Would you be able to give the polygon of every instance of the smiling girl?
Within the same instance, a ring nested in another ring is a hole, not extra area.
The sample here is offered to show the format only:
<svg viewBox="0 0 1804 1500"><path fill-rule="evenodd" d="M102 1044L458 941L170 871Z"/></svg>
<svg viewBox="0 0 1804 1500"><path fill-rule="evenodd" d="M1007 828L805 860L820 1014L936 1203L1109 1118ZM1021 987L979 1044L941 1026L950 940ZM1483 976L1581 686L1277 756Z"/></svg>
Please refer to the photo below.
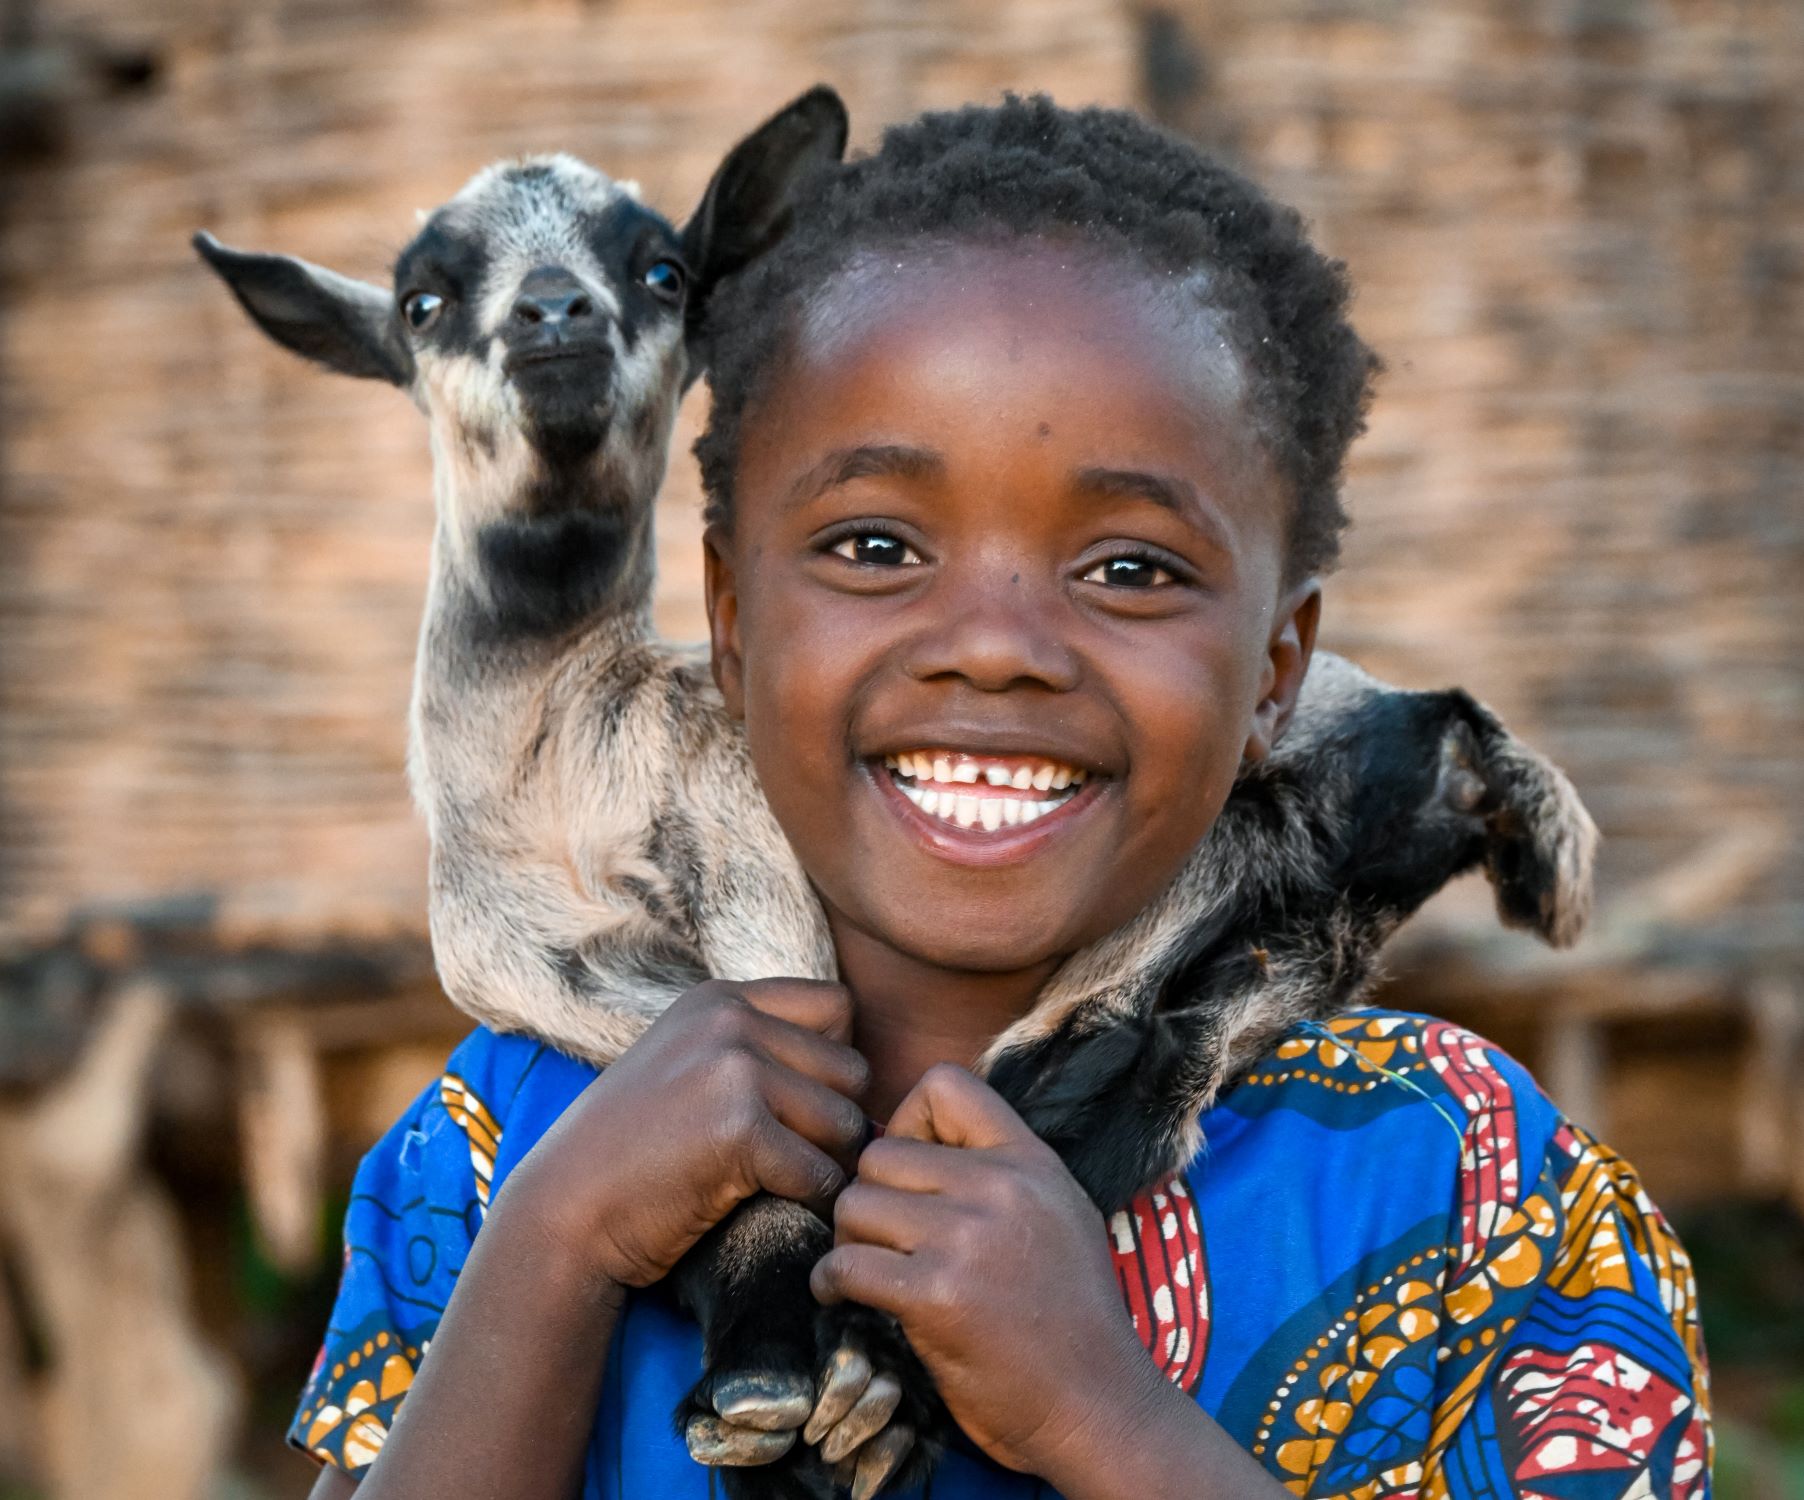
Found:
<svg viewBox="0 0 1804 1500"><path fill-rule="evenodd" d="M477 1032L359 1172L338 1307L292 1438L327 1464L315 1496L707 1496L711 1482L669 1420L699 1370L699 1337L656 1284L710 1226L759 1189L824 1204L837 1234L813 1287L896 1315L961 1429L932 1483L935 1497L1550 1495L1566 1500L1706 1493L1709 1443L1701 1347L1687 1261L1625 1164L1560 1117L1519 1066L1473 1035L1421 1018L1368 1009L1286 1038L1203 1117L1204 1153L1106 1225L1054 1154L968 1068L1034 1001L1061 960L1126 922L1167 883L1216 818L1238 770L1281 736L1307 668L1342 525L1338 483L1375 363L1345 320L1345 280L1258 189L1128 115L1030 101L922 118L820 184L783 245L719 295L712 413L699 449L709 496L708 591L716 681L745 728L765 792L828 912L844 987L785 980L698 987L601 1076L526 1040ZM879 1400L818 1431L723 1434L721 1459L770 1461L811 1442L867 1497L899 1470L912 1436Z"/></svg>

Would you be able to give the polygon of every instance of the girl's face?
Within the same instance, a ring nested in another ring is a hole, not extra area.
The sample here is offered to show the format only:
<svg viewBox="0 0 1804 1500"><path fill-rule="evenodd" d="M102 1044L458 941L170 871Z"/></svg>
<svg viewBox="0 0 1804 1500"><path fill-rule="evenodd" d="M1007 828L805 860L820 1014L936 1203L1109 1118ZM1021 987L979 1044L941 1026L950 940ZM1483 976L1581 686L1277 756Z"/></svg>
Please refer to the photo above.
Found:
<svg viewBox="0 0 1804 1500"><path fill-rule="evenodd" d="M1294 699L1313 639L1317 590L1283 586L1286 499L1244 414L1243 372L1197 290L1110 256L1021 240L870 258L836 279L809 310L791 353L744 429L731 536L710 537L709 588L717 680L745 727L762 787L826 906L842 951L851 935L935 968L996 973L1028 970L1063 957L1126 922L1171 878L1216 818L1244 756L1263 755Z"/></svg>

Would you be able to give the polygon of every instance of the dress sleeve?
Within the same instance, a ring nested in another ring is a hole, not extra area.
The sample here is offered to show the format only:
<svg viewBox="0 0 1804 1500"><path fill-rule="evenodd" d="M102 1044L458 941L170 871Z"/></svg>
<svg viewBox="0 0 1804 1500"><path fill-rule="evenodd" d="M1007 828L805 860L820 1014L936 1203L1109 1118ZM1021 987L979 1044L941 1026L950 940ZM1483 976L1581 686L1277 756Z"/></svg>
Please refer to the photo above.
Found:
<svg viewBox="0 0 1804 1500"><path fill-rule="evenodd" d="M325 1464L355 1473L374 1462L432 1338L486 1210L503 1128L489 1100L502 1098L512 1041L478 1032L454 1053L443 1076L430 1085L363 1160L354 1180L345 1220L342 1276L329 1324L288 1433L288 1441Z"/></svg>
<svg viewBox="0 0 1804 1500"><path fill-rule="evenodd" d="M1558 1121L1548 1135L1536 1178L1516 1186L1499 1180L1486 1188L1484 1151L1469 1152L1456 1231L1457 1253L1445 1294L1423 1496L1521 1497L1525 1500L1703 1500L1709 1493L1712 1449L1706 1365L1691 1265L1678 1241L1626 1162L1570 1122Z"/></svg>

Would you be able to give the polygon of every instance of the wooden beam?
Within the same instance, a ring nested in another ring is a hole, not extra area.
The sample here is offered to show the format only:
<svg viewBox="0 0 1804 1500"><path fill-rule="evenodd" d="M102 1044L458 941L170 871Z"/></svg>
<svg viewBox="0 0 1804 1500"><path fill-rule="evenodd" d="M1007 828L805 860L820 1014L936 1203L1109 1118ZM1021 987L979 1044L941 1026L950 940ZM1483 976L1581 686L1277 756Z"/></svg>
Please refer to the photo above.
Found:
<svg viewBox="0 0 1804 1500"><path fill-rule="evenodd" d="M1743 1186L1759 1194L1785 1194L1804 1211L1804 998L1797 986L1774 976L1764 976L1749 986L1745 999L1749 1033L1737 1109Z"/></svg>
<svg viewBox="0 0 1804 1500"><path fill-rule="evenodd" d="M245 1181L257 1236L273 1264L290 1275L300 1275L316 1266L320 1253L326 1128L322 1079L317 1048L307 1027L291 1014L253 1017L238 1029L239 1062L237 1095Z"/></svg>

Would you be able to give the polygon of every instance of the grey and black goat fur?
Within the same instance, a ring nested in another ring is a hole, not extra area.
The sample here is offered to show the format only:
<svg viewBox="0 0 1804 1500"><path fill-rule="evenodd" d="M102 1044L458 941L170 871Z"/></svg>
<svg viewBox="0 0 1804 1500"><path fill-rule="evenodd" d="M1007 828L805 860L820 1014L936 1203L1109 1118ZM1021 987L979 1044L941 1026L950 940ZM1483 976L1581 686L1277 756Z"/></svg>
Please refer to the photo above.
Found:
<svg viewBox="0 0 1804 1500"><path fill-rule="evenodd" d="M639 202L636 190L564 155L491 166L428 219L398 260L392 292L283 256L240 253L197 235L196 246L265 333L340 372L383 379L408 390L430 421L437 520L412 712L411 778L432 835L431 918L437 964L451 998L477 1019L605 1065L667 1005L701 978L833 977L825 920L753 777L740 728L725 713L701 651L663 643L652 631L653 517L679 398L706 358L699 337L708 289L774 243L786 227L797 183L842 154L847 122L836 95L818 88L781 111L730 153L681 232ZM1270 758L1249 768L1202 846L1162 897L1124 929L1066 962L1033 1012L994 1041L980 1069L1066 1161L1105 1214L1194 1155L1197 1119L1227 1080L1295 1021L1344 1009L1372 982L1378 948L1401 921L1456 874L1483 867L1505 922L1569 943L1587 918L1595 830L1568 781L1464 692L1400 692L1336 658L1317 655L1289 729ZM762 1197L744 1205L679 1265L672 1284L704 1327L704 1371L678 1422L744 1410L749 1393L812 1389L829 1356L850 1346L902 1382L905 1396L893 1420L918 1438L900 1484L929 1468L948 1427L930 1383L890 1323L859 1308L816 1309L806 1279L831 1234L806 1208ZM773 1465L725 1471L736 1499L829 1494L832 1476L801 1442Z"/></svg>

